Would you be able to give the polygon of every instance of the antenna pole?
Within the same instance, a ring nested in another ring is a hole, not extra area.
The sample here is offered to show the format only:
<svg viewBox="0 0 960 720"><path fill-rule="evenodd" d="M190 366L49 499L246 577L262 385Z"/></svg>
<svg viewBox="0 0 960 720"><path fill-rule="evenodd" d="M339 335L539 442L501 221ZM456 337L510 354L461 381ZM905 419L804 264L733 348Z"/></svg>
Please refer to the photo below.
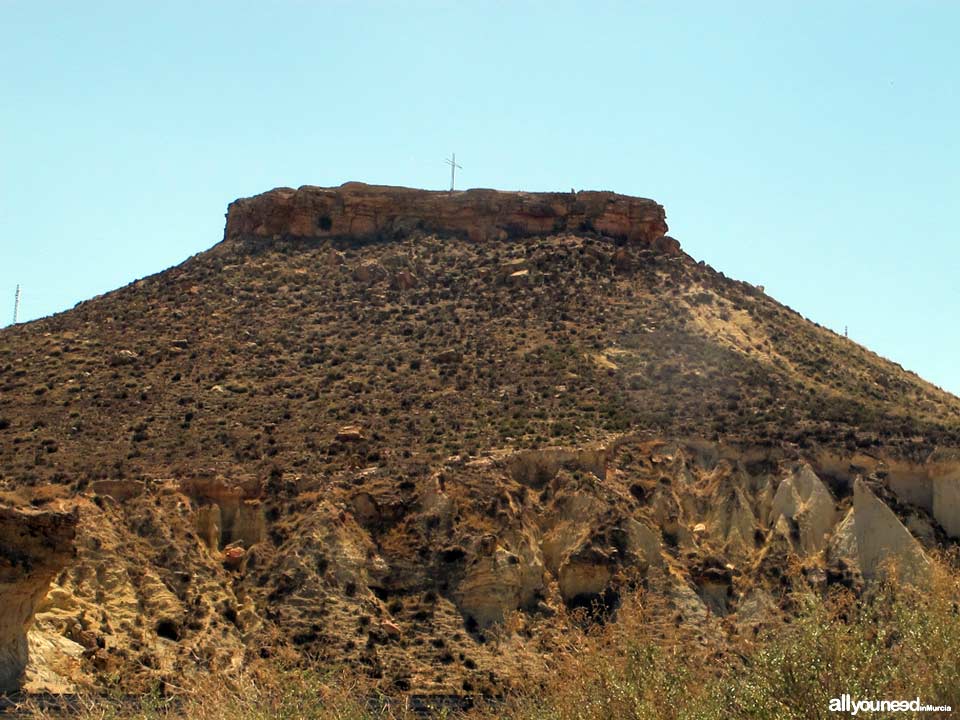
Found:
<svg viewBox="0 0 960 720"><path fill-rule="evenodd" d="M15 298L14 310L13 317L13 323L14 325L18 323L20 303L21 297L21 287L18 283L16 287Z"/></svg>

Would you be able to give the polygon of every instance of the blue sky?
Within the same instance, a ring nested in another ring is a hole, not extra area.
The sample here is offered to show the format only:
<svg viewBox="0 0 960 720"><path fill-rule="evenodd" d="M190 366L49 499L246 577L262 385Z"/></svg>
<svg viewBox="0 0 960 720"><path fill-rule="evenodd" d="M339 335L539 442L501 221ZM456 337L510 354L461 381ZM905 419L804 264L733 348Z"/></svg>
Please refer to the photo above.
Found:
<svg viewBox="0 0 960 720"><path fill-rule="evenodd" d="M806 316L851 337L955 393L960 393L958 314L960 127L960 3L946 2L456 2L59 2L0 0L0 324L10 321L15 284L24 284L22 320L43 316L180 262L220 240L227 202L281 185L333 185L352 180L443 189L449 178L443 158L456 151L464 186L531 190L606 189L654 198L665 205L672 232L687 252L733 277L753 282Z"/></svg>

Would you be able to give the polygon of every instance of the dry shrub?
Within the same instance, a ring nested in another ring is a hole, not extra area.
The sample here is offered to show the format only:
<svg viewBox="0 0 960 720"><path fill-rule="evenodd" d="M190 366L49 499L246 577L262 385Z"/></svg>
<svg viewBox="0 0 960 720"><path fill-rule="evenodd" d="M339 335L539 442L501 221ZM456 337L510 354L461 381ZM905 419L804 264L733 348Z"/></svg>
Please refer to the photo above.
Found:
<svg viewBox="0 0 960 720"><path fill-rule="evenodd" d="M938 705L960 706L960 660L955 650L960 642L959 586L955 577L938 567L928 588L897 585L895 578L875 586L868 595L858 598L848 591L835 591L821 599L809 591L798 591L791 600L798 613L792 622L768 630L751 640L734 637L706 637L691 628L662 622L664 608L634 603L622 608L618 622L586 636L577 650L564 656L554 678L541 694L514 698L500 717L566 720L709 718L799 719L829 717L829 700L846 692L856 699L914 699Z"/></svg>

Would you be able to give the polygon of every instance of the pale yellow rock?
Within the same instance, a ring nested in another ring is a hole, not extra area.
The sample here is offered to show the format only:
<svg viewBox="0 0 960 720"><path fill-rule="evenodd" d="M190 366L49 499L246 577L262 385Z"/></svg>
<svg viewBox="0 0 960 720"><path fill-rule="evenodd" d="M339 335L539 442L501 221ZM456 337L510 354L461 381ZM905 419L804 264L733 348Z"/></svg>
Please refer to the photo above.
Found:
<svg viewBox="0 0 960 720"><path fill-rule="evenodd" d="M803 464L781 482L773 498L770 513L770 524L776 524L778 518L783 517L797 524L799 532L797 550L805 554L815 554L826 546L829 532L833 528L836 518L835 502L829 491L808 465Z"/></svg>
<svg viewBox="0 0 960 720"><path fill-rule="evenodd" d="M531 568L528 562L521 561L520 556L502 547L497 547L492 554L476 556L455 594L456 601L465 617L472 618L482 627L502 622L508 613L522 606L532 604L538 591L542 588L542 566Z"/></svg>
<svg viewBox="0 0 960 720"><path fill-rule="evenodd" d="M72 558L78 516L76 512L47 512L24 508L0 507L0 544L3 548L0 564L0 691L13 691L19 687L30 656L27 633L34 621L35 614L47 593L52 579Z"/></svg>
<svg viewBox="0 0 960 720"><path fill-rule="evenodd" d="M900 521L891 509L876 496L862 480L856 479L854 486L854 505L836 530L830 542L830 554L835 557L841 557L856 564L866 580L873 580L879 577L890 564L894 565L899 580L919 585L925 584L930 578L931 562L918 542Z"/></svg>
<svg viewBox="0 0 960 720"><path fill-rule="evenodd" d="M220 547L220 543L222 528L222 521L220 508L217 504L201 506L197 512L196 522L197 532L208 548L214 551L218 551Z"/></svg>
<svg viewBox="0 0 960 720"><path fill-rule="evenodd" d="M28 633L29 661L25 669L21 689L27 693L39 693L62 694L75 692L77 685L70 679L81 674L81 660L84 650L83 646L51 630L34 626Z"/></svg>
<svg viewBox="0 0 960 720"><path fill-rule="evenodd" d="M560 569L559 576L559 585L562 596L568 602L600 595L608 586L612 578L612 571L610 566L589 560L574 560L567 561Z"/></svg>
<svg viewBox="0 0 960 720"><path fill-rule="evenodd" d="M960 538L960 469L933 478L933 515L947 533L954 538Z"/></svg>
<svg viewBox="0 0 960 720"><path fill-rule="evenodd" d="M747 594L738 604L736 611L736 622L741 625L754 625L769 621L776 617L778 610L776 603L768 592L762 588L757 587L750 590Z"/></svg>
<svg viewBox="0 0 960 720"><path fill-rule="evenodd" d="M716 541L724 545L729 553L737 557L743 557L754 549L753 537L757 522L750 501L735 479L729 477L718 490L716 499L712 504L708 517L707 525L710 529L710 535Z"/></svg>
<svg viewBox="0 0 960 720"><path fill-rule="evenodd" d="M648 565L657 565L662 564L662 542L659 534L646 525L629 518L624 524L627 534L628 541L627 546L627 552L635 554L643 559L644 563Z"/></svg>

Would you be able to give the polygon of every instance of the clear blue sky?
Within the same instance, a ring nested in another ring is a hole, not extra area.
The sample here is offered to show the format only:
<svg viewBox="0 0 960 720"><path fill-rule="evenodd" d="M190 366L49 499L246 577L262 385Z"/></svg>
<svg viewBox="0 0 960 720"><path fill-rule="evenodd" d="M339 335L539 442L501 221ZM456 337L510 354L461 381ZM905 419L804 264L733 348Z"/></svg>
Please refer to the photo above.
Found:
<svg viewBox="0 0 960 720"><path fill-rule="evenodd" d="M672 233L690 254L737 278L753 282L806 316L851 337L955 393L959 392L960 148L960 3L950 2L524 2L59 2L0 0L0 325L11 319L15 283L24 284L22 320L46 315L179 262L219 241L227 202L280 185L334 185L351 180L442 189L449 178L443 159L456 150L464 186L530 190L605 189L654 198L665 205Z"/></svg>

